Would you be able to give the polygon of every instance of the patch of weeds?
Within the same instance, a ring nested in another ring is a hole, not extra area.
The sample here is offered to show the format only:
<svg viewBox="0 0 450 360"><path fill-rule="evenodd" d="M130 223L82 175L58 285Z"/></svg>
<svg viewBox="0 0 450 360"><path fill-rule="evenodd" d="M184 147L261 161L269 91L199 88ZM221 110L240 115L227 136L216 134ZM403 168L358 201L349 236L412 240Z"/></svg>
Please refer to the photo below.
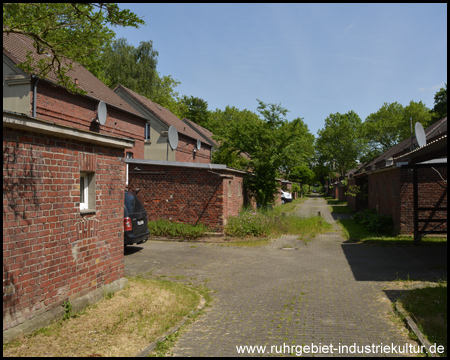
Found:
<svg viewBox="0 0 450 360"><path fill-rule="evenodd" d="M266 236L269 234L271 226L270 218L261 211L251 210L244 210L237 216L232 216L228 218L227 223L224 230L225 234L229 236L242 238L250 236L260 237L262 236Z"/></svg>
<svg viewBox="0 0 450 360"><path fill-rule="evenodd" d="M354 215L355 222L366 227L370 232L380 235L384 235L389 236L393 234L393 223L392 218L393 217L381 214L377 214L375 210L364 210L366 211L359 212Z"/></svg>
<svg viewBox="0 0 450 360"><path fill-rule="evenodd" d="M161 219L156 221L149 221L148 226L151 236L162 237L166 237L178 239L183 240L194 240L199 238L205 235L210 229L202 224L193 225L173 222L166 220Z"/></svg>
<svg viewBox="0 0 450 360"><path fill-rule="evenodd" d="M111 299L113 298L115 293L113 292L109 292L103 297L107 300Z"/></svg>
<svg viewBox="0 0 450 360"><path fill-rule="evenodd" d="M70 319L73 315L73 309L71 303L67 300L66 302L65 300L61 306L64 308L64 313L63 320L67 320Z"/></svg>

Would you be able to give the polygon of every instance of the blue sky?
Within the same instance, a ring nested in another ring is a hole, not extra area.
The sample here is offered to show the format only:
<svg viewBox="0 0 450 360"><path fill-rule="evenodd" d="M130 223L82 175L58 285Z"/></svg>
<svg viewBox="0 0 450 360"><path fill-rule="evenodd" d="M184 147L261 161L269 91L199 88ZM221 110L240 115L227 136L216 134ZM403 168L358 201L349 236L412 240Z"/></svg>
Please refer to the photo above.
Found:
<svg viewBox="0 0 450 360"><path fill-rule="evenodd" d="M137 47L141 41L153 40L153 48L159 52L157 69L161 75L169 75L182 83L174 89L181 95L195 96L207 100L209 110L224 109L227 105L256 112L258 99L266 103L277 103L289 110L288 121L301 116L314 136L324 125L324 121L331 113L355 111L363 121L385 103L398 102L405 106L411 101L422 101L431 109L434 105L434 95L447 81L447 4L186 4L127 3L118 5L122 9L126 8L143 18L147 25L140 28L114 28L117 38L125 37L130 44Z"/></svg>

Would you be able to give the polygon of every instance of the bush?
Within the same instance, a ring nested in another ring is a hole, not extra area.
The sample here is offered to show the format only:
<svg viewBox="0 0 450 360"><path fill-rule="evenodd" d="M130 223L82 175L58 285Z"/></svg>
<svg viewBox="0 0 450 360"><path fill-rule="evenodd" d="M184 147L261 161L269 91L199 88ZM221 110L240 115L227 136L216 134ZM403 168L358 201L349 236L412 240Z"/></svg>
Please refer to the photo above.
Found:
<svg viewBox="0 0 450 360"><path fill-rule="evenodd" d="M151 221L147 224L150 231L151 236L157 236L193 240L205 235L209 228L202 224L192 225L180 223L172 222L165 220L161 219L156 221Z"/></svg>
<svg viewBox="0 0 450 360"><path fill-rule="evenodd" d="M252 210L244 210L237 216L229 217L227 223L225 227L225 234L231 236L235 237L258 236L266 236L269 234L271 226L270 218L260 212Z"/></svg>
<svg viewBox="0 0 450 360"><path fill-rule="evenodd" d="M380 234L391 235L393 232L393 224L392 217L386 215L378 214L373 210L365 210L354 215L354 219L357 223L362 225L366 227L371 231Z"/></svg>

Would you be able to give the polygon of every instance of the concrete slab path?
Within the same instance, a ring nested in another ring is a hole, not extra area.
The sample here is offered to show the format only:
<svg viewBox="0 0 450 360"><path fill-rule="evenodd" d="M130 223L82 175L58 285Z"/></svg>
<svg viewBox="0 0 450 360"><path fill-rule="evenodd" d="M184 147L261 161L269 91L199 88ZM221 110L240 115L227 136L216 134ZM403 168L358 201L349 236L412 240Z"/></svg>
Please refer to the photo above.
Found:
<svg viewBox="0 0 450 360"><path fill-rule="evenodd" d="M257 247L236 247L217 244L181 242L150 241L143 245L128 248L124 262L126 275L133 276L140 274L149 277L166 277L170 280L196 284L204 284L213 291L214 300L211 307L181 334L172 351L174 356L263 356L298 355L304 345L315 346L316 354L302 354L306 356L389 356L404 355L382 352L380 345L403 347L407 344L418 345L410 340L402 323L395 321L391 303L399 294L399 290L389 290L392 281L408 277L434 280L442 276L432 250L412 248L380 247L346 243L339 231L339 227L324 200L319 197L312 197L296 210L299 216L316 215L319 210L325 219L333 225L333 231L319 236L306 244L295 236L284 236L271 241L269 245ZM364 349L365 353L349 354L354 349ZM262 346L253 349L247 346ZM446 255L444 261L446 275Z"/></svg>

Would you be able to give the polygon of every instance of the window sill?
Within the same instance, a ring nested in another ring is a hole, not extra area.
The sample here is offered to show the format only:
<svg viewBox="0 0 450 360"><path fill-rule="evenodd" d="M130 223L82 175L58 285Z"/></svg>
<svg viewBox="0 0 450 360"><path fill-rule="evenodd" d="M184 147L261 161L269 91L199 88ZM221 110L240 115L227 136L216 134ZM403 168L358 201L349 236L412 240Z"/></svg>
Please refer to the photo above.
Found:
<svg viewBox="0 0 450 360"><path fill-rule="evenodd" d="M95 214L96 212L96 210L94 209L82 209L84 210L80 210L80 215L84 215Z"/></svg>

